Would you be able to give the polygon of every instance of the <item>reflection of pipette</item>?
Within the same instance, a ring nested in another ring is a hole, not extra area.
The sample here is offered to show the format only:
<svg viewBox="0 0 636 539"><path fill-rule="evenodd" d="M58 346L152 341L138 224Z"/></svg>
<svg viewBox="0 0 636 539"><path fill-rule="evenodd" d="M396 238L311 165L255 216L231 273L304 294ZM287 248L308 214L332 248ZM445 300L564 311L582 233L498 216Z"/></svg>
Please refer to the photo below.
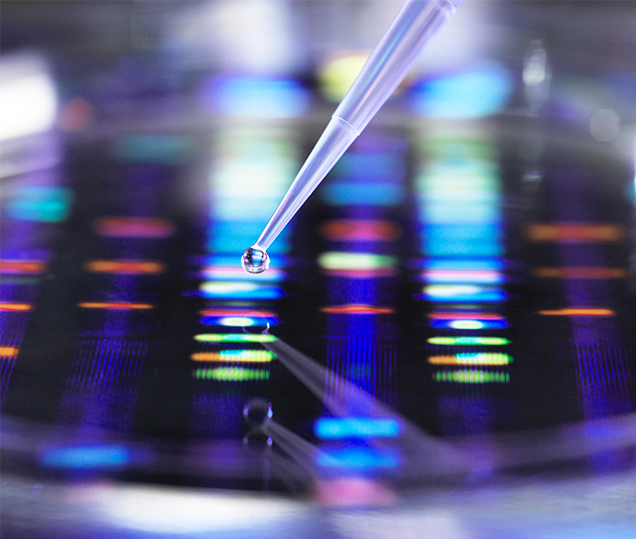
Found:
<svg viewBox="0 0 636 539"><path fill-rule="evenodd" d="M347 149L368 124L410 70L426 44L456 10L463 0L407 0L389 29L373 52L341 103L334 113L330 122L273 215L255 244L246 251L242 260L243 266L249 273L260 273L268 268L269 260L266 250Z"/></svg>

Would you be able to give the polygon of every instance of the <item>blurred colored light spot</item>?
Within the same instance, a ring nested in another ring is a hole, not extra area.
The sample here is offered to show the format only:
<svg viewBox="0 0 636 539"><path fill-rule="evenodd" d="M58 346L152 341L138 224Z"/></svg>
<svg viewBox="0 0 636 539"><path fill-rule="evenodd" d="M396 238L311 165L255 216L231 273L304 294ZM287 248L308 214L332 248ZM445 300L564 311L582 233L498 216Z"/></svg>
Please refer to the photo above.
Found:
<svg viewBox="0 0 636 539"><path fill-rule="evenodd" d="M200 352L192 354L190 358L194 361L211 362L241 362L264 363L273 361L276 357L274 353L264 350L225 350L218 352Z"/></svg>
<svg viewBox="0 0 636 539"><path fill-rule="evenodd" d="M62 112L58 121L58 124L61 129L72 132L81 131L87 128L94 121L94 110L91 104L85 98L77 97L72 99L67 103Z"/></svg>
<svg viewBox="0 0 636 539"><path fill-rule="evenodd" d="M564 309L550 310L544 310L538 311L538 314L546 316L615 316L615 311L604 308L562 308Z"/></svg>
<svg viewBox="0 0 636 539"><path fill-rule="evenodd" d="M333 241L368 241L377 242L390 241L399 238L402 233L401 227L396 223L390 221L338 220L326 221L320 228L320 232L322 236Z"/></svg>
<svg viewBox="0 0 636 539"><path fill-rule="evenodd" d="M395 312L395 310L391 308L357 304L345 304L347 305L329 306L319 309L323 312L333 314L358 314L362 315L385 314L391 314Z"/></svg>
<svg viewBox="0 0 636 539"><path fill-rule="evenodd" d="M460 283L499 284L504 283L504 275L498 271L482 270L428 270L423 273L423 281L430 283Z"/></svg>
<svg viewBox="0 0 636 539"><path fill-rule="evenodd" d="M0 357L8 358L17 356L19 352L19 349L15 347L5 346L0 346Z"/></svg>
<svg viewBox="0 0 636 539"><path fill-rule="evenodd" d="M25 186L12 189L8 194L7 216L13 220L43 222L62 222L70 216L70 208L74 198L73 192L69 189L62 187L40 186Z"/></svg>
<svg viewBox="0 0 636 539"><path fill-rule="evenodd" d="M425 299L437 302L472 302L503 302L506 298L506 294L502 289L491 287L476 285L448 285L437 284L425 286L423 290Z"/></svg>
<svg viewBox="0 0 636 539"><path fill-rule="evenodd" d="M78 304L79 308L94 309L117 310L143 310L154 309L154 305L142 303L107 302L83 302Z"/></svg>
<svg viewBox="0 0 636 539"><path fill-rule="evenodd" d="M301 116L306 112L310 104L310 94L299 82L289 79L280 79L252 76L221 76L210 79L203 84L199 95L201 104L206 108L225 114L234 116L268 118L287 118Z"/></svg>
<svg viewBox="0 0 636 539"><path fill-rule="evenodd" d="M276 286L264 285L260 283L243 282L208 281L201 284L200 289L201 295L208 298L223 299L247 299L256 300L279 299L283 294L282 288Z"/></svg>
<svg viewBox="0 0 636 539"><path fill-rule="evenodd" d="M0 260L0 273L5 274L26 274L41 273L45 271L47 267L47 263L36 261L10 260Z"/></svg>
<svg viewBox="0 0 636 539"><path fill-rule="evenodd" d="M493 61L485 61L475 67L453 74L428 79L416 85L411 92L412 98L412 106L416 113L428 116L450 118L469 118L482 117L494 114L503 109L512 93L513 87L513 79L507 68L503 64Z"/></svg>
<svg viewBox="0 0 636 539"><path fill-rule="evenodd" d="M320 255L318 259L318 263L320 267L327 271L340 270L358 270L362 271L369 270L386 269L395 267L397 263L397 259L395 257L364 253L342 252L327 252Z"/></svg>
<svg viewBox="0 0 636 539"><path fill-rule="evenodd" d="M421 263L426 270L435 271L500 271L504 269L505 265L504 261L498 258L476 258L472 259L442 258L424 258Z"/></svg>
<svg viewBox="0 0 636 539"><path fill-rule="evenodd" d="M483 320L461 319L456 320L442 319L444 318L438 319L433 318L430 322L430 327L441 328L446 328L458 330L470 330L493 329L497 329L506 328L508 324L506 320Z"/></svg>
<svg viewBox="0 0 636 539"><path fill-rule="evenodd" d="M44 466L56 468L83 469L101 469L118 468L124 466L129 463L130 457L129 450L125 446L117 445L85 445L87 446L64 447L48 447L41 453L40 460Z"/></svg>
<svg viewBox="0 0 636 539"><path fill-rule="evenodd" d="M363 447L347 447L320 451L316 458L316 463L320 466L326 468L334 468L354 470L391 469L397 468L400 464L400 457L397 451L389 449L374 449Z"/></svg>
<svg viewBox="0 0 636 539"><path fill-rule="evenodd" d="M157 274L165 271L165 264L154 261L115 260L92 260L85 263L85 268L88 272L99 273L128 274Z"/></svg>
<svg viewBox="0 0 636 539"><path fill-rule="evenodd" d="M626 238L626 230L622 226L607 224L550 224L536 223L527 226L524 231L525 236L529 241L540 242L574 243L581 242L617 242Z"/></svg>
<svg viewBox="0 0 636 539"><path fill-rule="evenodd" d="M435 372L434 379L437 382L449 382L474 384L489 383L509 383L510 377L508 373L491 372L487 371L462 369L463 370L441 371Z"/></svg>
<svg viewBox="0 0 636 539"><path fill-rule="evenodd" d="M432 337L426 340L428 343L438 345L496 345L505 345L509 344L509 340L504 338L496 337Z"/></svg>
<svg viewBox="0 0 636 539"><path fill-rule="evenodd" d="M93 228L98 235L106 237L127 237L150 238L165 238L173 235L175 231L175 226L171 221L163 219L126 217L104 217L96 220L93 224Z"/></svg>
<svg viewBox="0 0 636 539"><path fill-rule="evenodd" d="M230 333L215 333L211 334L200 334L195 336L194 339L200 342L230 342L241 343L245 342L254 343L265 343L274 342L278 339L274 335L264 334L252 334Z"/></svg>
<svg viewBox="0 0 636 539"><path fill-rule="evenodd" d="M328 99L334 102L340 102L361 70L369 56L369 52L360 52L358 53L350 53L338 55L326 60L319 69L319 79L323 95Z"/></svg>
<svg viewBox="0 0 636 539"><path fill-rule="evenodd" d="M469 319L483 321L503 321L506 319L501 315L493 313L469 312L436 312L429 314L430 318L444 320L458 320Z"/></svg>
<svg viewBox="0 0 636 539"><path fill-rule="evenodd" d="M325 202L332 205L337 206L359 205L364 206L380 206L385 207L398 205L404 200L405 194L403 186L399 184L389 183L366 183L332 182L323 185L320 191L322 197Z"/></svg>
<svg viewBox="0 0 636 539"><path fill-rule="evenodd" d="M357 477L348 477L330 480L320 480L315 483L315 501L320 505L332 507L365 507L383 505L392 505L396 500L396 494L385 485L369 478Z"/></svg>
<svg viewBox="0 0 636 539"><path fill-rule="evenodd" d="M52 77L46 72L44 67L38 59L15 59L3 58L3 79L0 84L0 140L7 140L46 131L54 125L57 109L56 91Z"/></svg>
<svg viewBox="0 0 636 539"><path fill-rule="evenodd" d="M244 381L255 381L268 380L270 375L269 371L265 370L261 370L238 367L219 367L217 368L208 368L196 369L193 373L193 377L197 379L207 379L221 381L237 382Z"/></svg>
<svg viewBox="0 0 636 539"><path fill-rule="evenodd" d="M620 279L628 277L628 270L621 268L568 267L540 267L532 269L531 274L536 277L545 278L580 279Z"/></svg>
<svg viewBox="0 0 636 539"><path fill-rule="evenodd" d="M210 266L202 268L201 273L205 279L213 280L234 281L234 280L241 281L250 280L272 282L279 282L285 279L285 273L279 269L270 267L267 271L260 274L247 274L242 267L230 266Z"/></svg>
<svg viewBox="0 0 636 539"><path fill-rule="evenodd" d="M455 329L466 329L475 330L484 328L485 325L484 322L472 320L457 320L448 322L448 327Z"/></svg>
<svg viewBox="0 0 636 539"><path fill-rule="evenodd" d="M388 148L382 145L382 137L373 137L361 142L359 138L354 146L355 151L346 153L334 166L333 175L343 178L358 184L372 184L393 181L398 181L403 178L406 170L406 163L403 150L405 146L403 142L396 138L391 141Z"/></svg>
<svg viewBox="0 0 636 539"><path fill-rule="evenodd" d="M263 323L261 319L257 319L249 317L227 316L229 317L218 317L215 319L216 325L228 327L248 327L261 324ZM212 320L208 320L209 321L205 322L211 325Z"/></svg>
<svg viewBox="0 0 636 539"><path fill-rule="evenodd" d="M33 305L29 304L20 303L0 302L0 311L29 311L33 309Z"/></svg>
<svg viewBox="0 0 636 539"><path fill-rule="evenodd" d="M230 327L269 326L278 324L278 318L275 313L267 311L261 311L236 308L238 309L210 309L199 311L202 317L201 323L207 325L214 325Z"/></svg>
<svg viewBox="0 0 636 539"><path fill-rule="evenodd" d="M224 309L206 309L198 312L203 316L248 316L255 319L261 318L266 319L277 317L276 313L269 311L265 311L237 308L230 308Z"/></svg>
<svg viewBox="0 0 636 539"><path fill-rule="evenodd" d="M429 356L428 363L438 365L473 365L496 366L506 365L512 363L512 357L507 354L495 353L462 353L464 354L444 355Z"/></svg>
<svg viewBox="0 0 636 539"><path fill-rule="evenodd" d="M181 165L189 162L193 152L193 143L190 138L179 135L128 134L119 136L113 141L111 150L114 158L127 163L173 165Z"/></svg>
<svg viewBox="0 0 636 539"><path fill-rule="evenodd" d="M314 424L314 432L317 437L323 439L376 438L391 438L396 437L400 434L401 428L401 424L397 419L389 418L355 417L331 418L324 417L318 419Z"/></svg>

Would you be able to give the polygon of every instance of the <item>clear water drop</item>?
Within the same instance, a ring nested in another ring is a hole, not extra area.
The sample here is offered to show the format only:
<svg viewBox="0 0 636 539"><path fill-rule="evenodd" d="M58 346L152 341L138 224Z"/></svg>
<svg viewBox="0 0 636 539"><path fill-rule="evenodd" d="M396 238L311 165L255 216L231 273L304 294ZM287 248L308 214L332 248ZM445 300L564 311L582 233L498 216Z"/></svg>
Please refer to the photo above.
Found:
<svg viewBox="0 0 636 539"><path fill-rule="evenodd" d="M246 404L243 410L243 415L246 422L251 426L255 428L264 428L269 422L273 415L272 407L271 403L261 398L254 398Z"/></svg>
<svg viewBox="0 0 636 539"><path fill-rule="evenodd" d="M254 245L248 248L243 255L241 260L242 266L246 272L253 274L259 274L265 271L269 266L270 259L266 251Z"/></svg>

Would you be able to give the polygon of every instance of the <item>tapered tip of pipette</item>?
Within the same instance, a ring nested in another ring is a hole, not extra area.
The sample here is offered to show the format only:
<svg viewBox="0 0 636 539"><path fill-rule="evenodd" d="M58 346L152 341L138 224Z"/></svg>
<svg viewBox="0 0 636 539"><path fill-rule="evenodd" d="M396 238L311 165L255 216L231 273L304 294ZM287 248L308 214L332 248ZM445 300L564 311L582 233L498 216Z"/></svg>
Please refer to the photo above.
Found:
<svg viewBox="0 0 636 539"><path fill-rule="evenodd" d="M269 266L270 260L267 252L256 245L253 245L246 250L241 259L242 266L247 273L254 274L259 274L265 271Z"/></svg>

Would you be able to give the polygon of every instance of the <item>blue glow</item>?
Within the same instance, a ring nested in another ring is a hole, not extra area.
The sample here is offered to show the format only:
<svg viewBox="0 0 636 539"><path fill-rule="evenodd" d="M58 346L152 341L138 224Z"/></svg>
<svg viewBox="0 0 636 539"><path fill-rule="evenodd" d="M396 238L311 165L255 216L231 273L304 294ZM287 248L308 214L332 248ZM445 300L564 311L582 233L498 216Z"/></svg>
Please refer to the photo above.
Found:
<svg viewBox="0 0 636 539"><path fill-rule="evenodd" d="M333 173L339 177L345 177L354 181L357 177L362 181L367 182L371 179L377 178L381 178L386 182L387 178L403 177L405 170L405 162L402 155L393 152L389 153L357 153L345 154L338 163L334 166Z"/></svg>
<svg viewBox="0 0 636 539"><path fill-rule="evenodd" d="M200 284L200 295L207 298L218 299L266 300L282 298L283 292L280 287L273 285L266 285L261 283L243 282L230 282L211 281Z"/></svg>
<svg viewBox="0 0 636 539"><path fill-rule="evenodd" d="M243 198L237 197L231 200L216 196L214 197L214 205L210 214L212 222L220 224L226 227L231 226L235 228L240 227L239 231L243 234L248 234L243 229L243 224L250 227L259 226L261 229L274 212L280 200L284 195L286 191L271 190L267 197L258 197L252 190L251 186L243 184ZM237 183L237 178L231 178L227 181ZM217 190L212 190L215 195Z"/></svg>
<svg viewBox="0 0 636 539"><path fill-rule="evenodd" d="M382 468L387 469L397 468L400 463L399 453L395 450L375 450L364 447L346 447L348 448L325 450L319 452L316 461L318 465L327 468L342 468L356 470L366 470Z"/></svg>
<svg viewBox="0 0 636 539"><path fill-rule="evenodd" d="M241 267L234 262L234 265L222 266L210 266L204 267L201 271L201 276L207 280L236 281L243 281L280 282L285 279L285 273L276 268L270 268L266 271L260 274L249 274Z"/></svg>
<svg viewBox="0 0 636 539"><path fill-rule="evenodd" d="M50 447L45 449L40 458L43 465L50 467L55 467L77 469L94 469L117 468L125 466L130 460L129 450L125 446L117 445L88 445L84 446L64 447Z"/></svg>
<svg viewBox="0 0 636 539"><path fill-rule="evenodd" d="M185 136L172 135L126 134L118 136L113 142L111 151L114 158L121 161L131 163L144 163L170 165L181 165L189 162L193 154L193 141Z"/></svg>
<svg viewBox="0 0 636 539"><path fill-rule="evenodd" d="M506 294L502 289L491 287L476 285L426 285L423 290L423 297L429 301L442 302L501 302L506 300Z"/></svg>
<svg viewBox="0 0 636 539"><path fill-rule="evenodd" d="M214 254L192 257L192 264L196 266L207 266L214 267L219 266L226 267L230 266L234 267L238 267L237 262L237 256L234 252L233 254ZM288 258L284 256L270 256L270 262L272 266L278 268L283 267L288 264ZM268 255L270 252L268 248Z"/></svg>
<svg viewBox="0 0 636 539"><path fill-rule="evenodd" d="M323 439L369 438L393 438L399 435L401 428L400 422L396 419L388 418L355 417L335 418L330 418L324 417L318 419L314 425L314 432L317 437Z"/></svg>
<svg viewBox="0 0 636 539"><path fill-rule="evenodd" d="M205 85L201 94L201 99L204 106L225 114L247 117L261 117L276 118L299 117L306 112L310 104L309 92L298 82L291 80L249 76L220 76L212 79Z"/></svg>
<svg viewBox="0 0 636 539"><path fill-rule="evenodd" d="M443 240L464 241L478 241L482 243L486 243L490 242L494 243L500 241L503 236L503 231L496 219L495 222L491 222L467 225L461 223L427 224L421 225L421 233L426 237L433 238L431 237L439 238Z"/></svg>
<svg viewBox="0 0 636 539"><path fill-rule="evenodd" d="M240 255L245 249L245 244L253 244L254 238L258 237L267 221L241 221L240 222L214 221L211 223L210 232L211 233L206 245L207 250L213 252L237 252L240 259ZM289 246L288 238L290 233L290 229L284 229L277 239L268 249L268 254L275 253L279 254L288 250ZM231 263L236 264L237 258Z"/></svg>
<svg viewBox="0 0 636 539"><path fill-rule="evenodd" d="M391 183L362 184L338 182L324 184L321 191L324 202L333 205L358 205L381 206L392 206L400 204L404 199L405 195L403 186Z"/></svg>
<svg viewBox="0 0 636 539"><path fill-rule="evenodd" d="M431 327L438 328L445 328L459 330L468 330L497 329L506 328L508 325L505 320L475 320L468 318L464 319L450 320L436 319L432 319L429 324Z"/></svg>
<svg viewBox="0 0 636 539"><path fill-rule="evenodd" d="M69 188L46 186L22 186L6 192L9 197L7 209L8 217L15 220L41 222L63 222L70 216L70 208L74 198L73 192Z"/></svg>
<svg viewBox="0 0 636 539"><path fill-rule="evenodd" d="M423 260L422 268L434 270L453 270L460 271L465 270L469 271L473 270L477 271L482 270L503 270L505 266L504 260L497 258L462 259L428 258Z"/></svg>
<svg viewBox="0 0 636 539"><path fill-rule="evenodd" d="M278 324L278 317L254 317L237 315L235 316L204 316L200 319L200 323L204 325L228 327L241 327L264 326L272 326Z"/></svg>
<svg viewBox="0 0 636 539"><path fill-rule="evenodd" d="M505 281L505 277L501 272L489 270L425 270L422 275L422 280L428 283L451 284L449 283L478 284L501 284Z"/></svg>
<svg viewBox="0 0 636 539"><path fill-rule="evenodd" d="M473 201L458 201L451 199L440 201L425 201L426 205L423 211L426 221L437 224L495 224L500 222L502 218L500 208L498 204L488 203L477 203Z"/></svg>
<svg viewBox="0 0 636 539"><path fill-rule="evenodd" d="M416 113L428 116L451 118L471 118L491 115L503 110L513 91L513 79L506 67L496 61L484 61L480 66L458 73L427 80L421 82L412 90L412 106Z"/></svg>
<svg viewBox="0 0 636 539"><path fill-rule="evenodd" d="M428 236L424 233L421 234L420 240L424 246L424 252L430 256L473 256L490 257L503 255L505 251L504 247L497 242L476 238L471 240L463 238Z"/></svg>

